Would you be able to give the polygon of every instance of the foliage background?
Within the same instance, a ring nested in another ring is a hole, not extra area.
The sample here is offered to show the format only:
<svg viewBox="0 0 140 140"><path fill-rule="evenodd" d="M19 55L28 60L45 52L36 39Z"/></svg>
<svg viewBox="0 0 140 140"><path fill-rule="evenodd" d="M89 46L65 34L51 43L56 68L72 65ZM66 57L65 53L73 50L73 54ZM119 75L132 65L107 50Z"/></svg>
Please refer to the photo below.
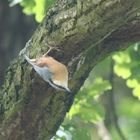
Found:
<svg viewBox="0 0 140 140"><path fill-rule="evenodd" d="M140 109L140 101L139 103L140 95L140 48L140 44L136 43L131 45L128 49L121 52L117 52L113 54L104 60L93 69L88 78L76 97L74 104L57 133L55 137L52 138L52 140L85 140L103 140L106 138L116 140L122 140L126 139L131 140L139 140L140 134L139 135L140 125L140 117L139 113ZM9 4L12 8L20 5L24 14L30 15L34 15L36 22L40 22L42 21L46 11L56 1L52 0L10 0ZM19 51L19 47L15 45L16 48L15 58ZM26 41L22 42L24 47ZM27 35L22 34L26 37ZM1 73L3 74L3 70Z"/></svg>

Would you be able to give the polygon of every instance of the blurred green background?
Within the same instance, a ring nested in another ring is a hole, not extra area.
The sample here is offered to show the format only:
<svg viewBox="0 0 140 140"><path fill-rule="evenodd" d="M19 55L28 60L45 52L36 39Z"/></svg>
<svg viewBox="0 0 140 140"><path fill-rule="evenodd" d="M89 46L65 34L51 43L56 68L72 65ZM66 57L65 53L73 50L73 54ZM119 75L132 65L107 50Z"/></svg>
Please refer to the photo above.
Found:
<svg viewBox="0 0 140 140"><path fill-rule="evenodd" d="M110 56L97 65L90 74L89 78L86 80L84 85L76 96L75 101L70 111L65 119L63 123L52 140L140 140L140 134L139 132L140 128L140 86L140 42L132 45L126 50L119 52L114 53ZM1 0L0 3L0 70L0 85L4 84L3 83L4 77L4 72L10 63L11 59L15 58L28 40L37 26L39 22L42 21L46 11L56 1L52 0Z"/></svg>

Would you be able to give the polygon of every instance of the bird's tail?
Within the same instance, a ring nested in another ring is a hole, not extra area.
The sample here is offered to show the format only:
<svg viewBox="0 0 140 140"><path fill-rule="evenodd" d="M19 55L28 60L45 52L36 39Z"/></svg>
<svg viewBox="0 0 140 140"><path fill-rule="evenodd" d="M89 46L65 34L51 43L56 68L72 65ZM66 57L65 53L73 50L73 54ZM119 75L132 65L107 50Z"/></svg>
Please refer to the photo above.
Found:
<svg viewBox="0 0 140 140"><path fill-rule="evenodd" d="M65 88L66 92L69 94L73 93L72 92L69 88Z"/></svg>
<svg viewBox="0 0 140 140"><path fill-rule="evenodd" d="M34 65L35 61L35 59L30 59L25 53L24 56L27 62L31 64L32 65Z"/></svg>

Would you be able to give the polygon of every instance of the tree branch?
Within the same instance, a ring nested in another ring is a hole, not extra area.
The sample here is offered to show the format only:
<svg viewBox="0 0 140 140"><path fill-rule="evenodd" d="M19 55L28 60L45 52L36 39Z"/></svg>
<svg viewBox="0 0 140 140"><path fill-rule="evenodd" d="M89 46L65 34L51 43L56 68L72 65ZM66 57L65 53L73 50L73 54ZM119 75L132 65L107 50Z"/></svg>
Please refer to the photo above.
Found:
<svg viewBox="0 0 140 140"><path fill-rule="evenodd" d="M69 86L73 93L71 96L54 89L41 79L26 62L23 57L19 57L14 61L11 64L6 73L5 82L0 92L1 120L0 135L0 139L9 140L48 140L53 136L65 117L66 113L70 108L74 99L74 96L83 84L89 73L95 65L110 54L110 53L123 48L127 48L129 43L132 43L140 40L137 36L140 32L139 24L140 22L140 16L139 0L106 0L94 1L66 0L58 0L55 6L50 9L43 21L32 36L30 45L27 49L30 53L30 58L38 57L47 51L47 43L59 47L60 52L51 52L51 55L61 62L68 66L69 72L70 70ZM124 31L129 31L126 38ZM133 22L137 20L134 24Z"/></svg>

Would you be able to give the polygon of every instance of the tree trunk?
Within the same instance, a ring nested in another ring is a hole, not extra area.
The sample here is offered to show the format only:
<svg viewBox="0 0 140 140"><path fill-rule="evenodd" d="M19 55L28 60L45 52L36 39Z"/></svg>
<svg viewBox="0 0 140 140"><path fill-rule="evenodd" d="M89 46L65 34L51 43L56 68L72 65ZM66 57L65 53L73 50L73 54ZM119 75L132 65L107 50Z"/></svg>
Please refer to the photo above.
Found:
<svg viewBox="0 0 140 140"><path fill-rule="evenodd" d="M75 95L83 84L93 67L112 52L123 49L128 47L129 44L140 41L140 0L100 0L96 1L88 0L57 0L56 4L47 12L46 16L33 35L26 47L25 51L29 51L30 58L34 58L43 55L48 49L46 43L59 47L60 51L53 51L49 54L54 57L62 63L63 63L67 66L70 73L69 78L69 88L74 92L70 95L60 91L57 91L51 87L38 76L29 65L22 56L20 56L12 62L6 73L5 82L0 92L1 121L0 132L0 139L5 140L48 140L53 136L63 120L66 114L69 110L73 102Z"/></svg>

